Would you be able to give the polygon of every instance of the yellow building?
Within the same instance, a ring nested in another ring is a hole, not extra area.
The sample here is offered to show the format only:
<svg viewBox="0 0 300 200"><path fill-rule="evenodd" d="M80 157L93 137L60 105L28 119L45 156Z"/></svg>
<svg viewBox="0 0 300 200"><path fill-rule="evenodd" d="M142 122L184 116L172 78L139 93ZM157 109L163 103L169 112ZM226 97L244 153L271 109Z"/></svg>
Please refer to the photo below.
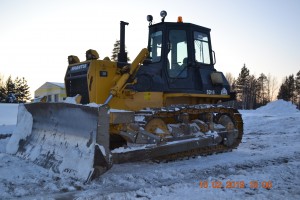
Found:
<svg viewBox="0 0 300 200"><path fill-rule="evenodd" d="M65 86L64 83L48 82L46 82L34 92L34 97L37 98L41 98L45 96L47 97L47 102L59 102L63 101L66 96Z"/></svg>

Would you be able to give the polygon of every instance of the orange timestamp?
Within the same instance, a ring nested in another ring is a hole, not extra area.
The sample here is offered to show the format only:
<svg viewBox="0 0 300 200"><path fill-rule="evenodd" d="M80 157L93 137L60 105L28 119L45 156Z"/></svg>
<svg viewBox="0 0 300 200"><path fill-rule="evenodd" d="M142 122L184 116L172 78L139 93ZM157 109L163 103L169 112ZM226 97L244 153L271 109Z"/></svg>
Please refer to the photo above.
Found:
<svg viewBox="0 0 300 200"><path fill-rule="evenodd" d="M199 182L199 187L202 188L212 188L216 189L225 188L232 189L237 188L241 188L241 189L246 187L246 185L245 181L235 181L229 180L224 183L221 181L217 180L209 181L205 180ZM272 181L262 181L252 180L248 182L249 187L252 189L264 188L265 189L271 189L272 187Z"/></svg>

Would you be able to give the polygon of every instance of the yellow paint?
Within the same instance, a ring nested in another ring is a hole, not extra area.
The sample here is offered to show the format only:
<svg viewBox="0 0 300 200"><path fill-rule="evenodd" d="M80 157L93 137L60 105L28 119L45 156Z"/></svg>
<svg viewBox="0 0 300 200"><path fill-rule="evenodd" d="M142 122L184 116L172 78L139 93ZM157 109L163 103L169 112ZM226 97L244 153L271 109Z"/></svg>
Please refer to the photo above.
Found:
<svg viewBox="0 0 300 200"><path fill-rule="evenodd" d="M151 92L144 92L144 100L150 101L151 99Z"/></svg>
<svg viewBox="0 0 300 200"><path fill-rule="evenodd" d="M145 108L149 108L166 106L174 104L189 104L191 105L205 103L216 103L221 100L229 99L230 95L214 95L200 94L178 93L148 92L138 92L130 89L126 89L126 86L136 84L135 80L129 80L129 77L134 77L140 65L147 55L147 49L143 49L131 65L123 67L118 67L116 62L113 62L107 59L105 60L94 60L86 61L82 63L89 63L89 68L87 76L87 81L89 97L90 102L94 102L98 104L103 104L112 93L113 97L109 103L110 108L122 109L136 111Z"/></svg>

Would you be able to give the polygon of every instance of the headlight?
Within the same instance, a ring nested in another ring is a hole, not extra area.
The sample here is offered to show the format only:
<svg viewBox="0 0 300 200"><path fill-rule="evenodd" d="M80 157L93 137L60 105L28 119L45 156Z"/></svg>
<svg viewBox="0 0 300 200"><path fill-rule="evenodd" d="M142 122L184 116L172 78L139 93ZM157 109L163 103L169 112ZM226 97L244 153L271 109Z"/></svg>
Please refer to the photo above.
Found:
<svg viewBox="0 0 300 200"><path fill-rule="evenodd" d="M86 60L91 60L100 58L99 57L99 55L97 51L95 50L90 49L86 51Z"/></svg>
<svg viewBox="0 0 300 200"><path fill-rule="evenodd" d="M73 55L69 55L71 56L68 56L68 61L69 65L72 64L79 63L80 61L78 57Z"/></svg>

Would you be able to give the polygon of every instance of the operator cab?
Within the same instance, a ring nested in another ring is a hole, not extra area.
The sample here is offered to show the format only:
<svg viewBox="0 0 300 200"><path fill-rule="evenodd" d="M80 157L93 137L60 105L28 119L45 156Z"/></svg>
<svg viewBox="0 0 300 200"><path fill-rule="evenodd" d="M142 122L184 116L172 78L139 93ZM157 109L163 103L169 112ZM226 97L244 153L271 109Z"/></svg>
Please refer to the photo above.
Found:
<svg viewBox="0 0 300 200"><path fill-rule="evenodd" d="M213 67L213 59L211 47L210 36L210 29L192 24L188 23L183 23L182 21L176 23L168 22L164 22L157 24L149 26L149 36L148 49L150 53L150 57L149 58L152 63L160 62L162 57L167 58L168 63L168 75L171 77L183 77L187 76L187 66L194 65L192 66L198 65L210 67Z"/></svg>
<svg viewBox="0 0 300 200"><path fill-rule="evenodd" d="M175 92L185 92L201 94L221 94L221 91L224 87L229 92L229 86L224 76L221 72L216 72L214 67L215 61L215 57L211 47L210 30L211 29L189 23L183 23L181 17L179 17L177 22L165 22L166 11L162 11L161 15L162 19L162 22L156 24L152 24L153 17L150 14L147 18L149 22L149 37L148 42L149 58L145 61L138 74L138 80L140 83L136 85L138 91L152 91ZM221 80L216 85L211 79L211 74L213 73L217 74Z"/></svg>

